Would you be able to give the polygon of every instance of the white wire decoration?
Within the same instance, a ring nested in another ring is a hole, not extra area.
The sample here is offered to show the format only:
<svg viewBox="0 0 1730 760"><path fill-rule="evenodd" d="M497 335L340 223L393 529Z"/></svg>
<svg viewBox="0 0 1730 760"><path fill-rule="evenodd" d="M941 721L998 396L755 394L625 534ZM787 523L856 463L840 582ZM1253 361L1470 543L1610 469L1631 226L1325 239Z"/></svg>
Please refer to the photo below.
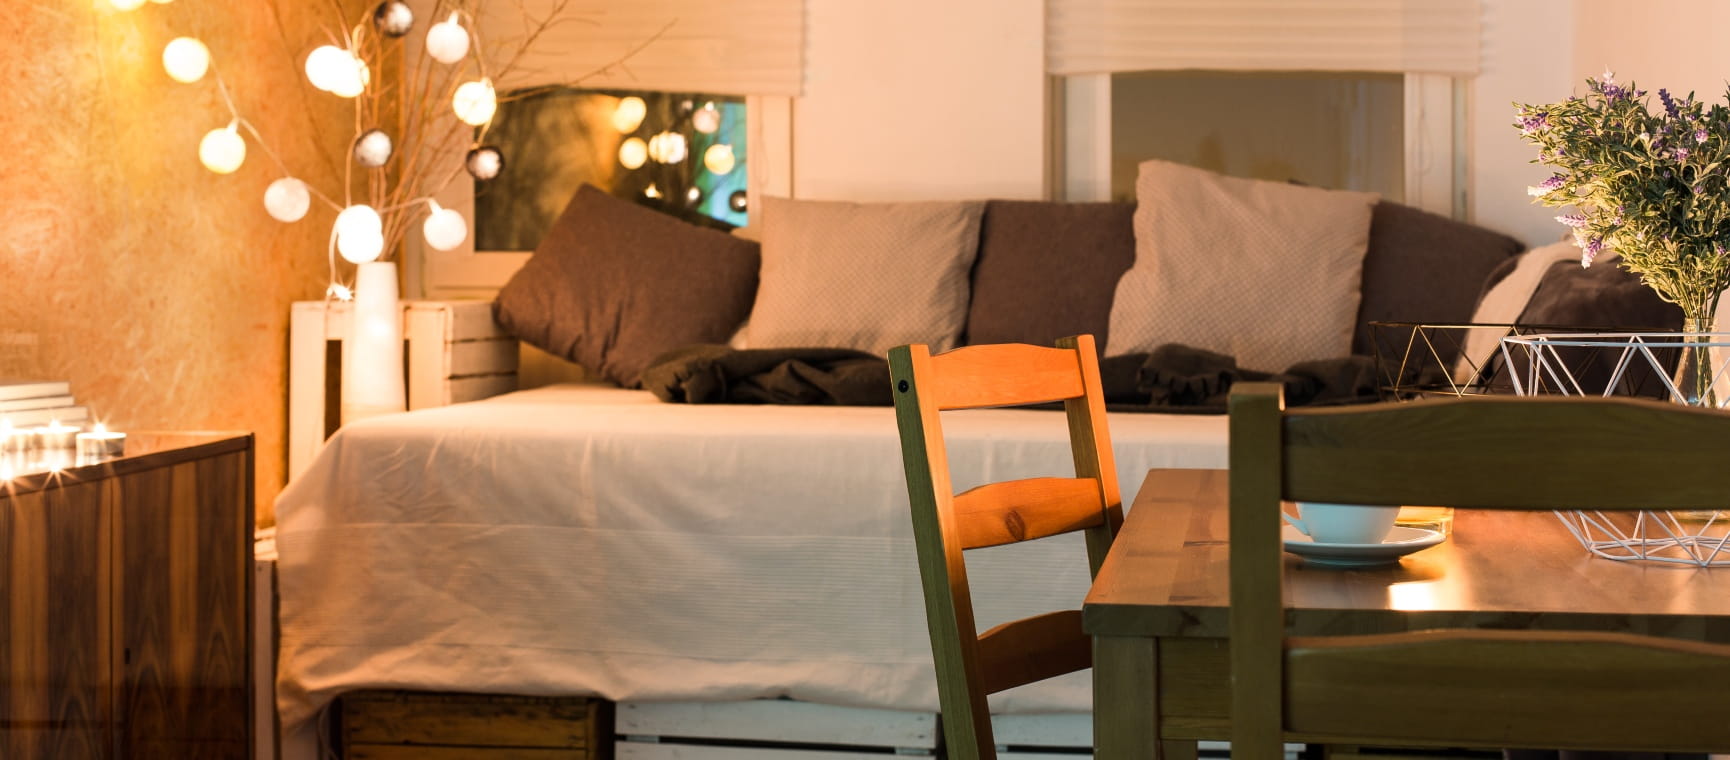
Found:
<svg viewBox="0 0 1730 760"><path fill-rule="evenodd" d="M1555 394L1589 396L1622 395L1637 378L1644 391L1680 403L1707 404L1724 409L1730 393L1730 333L1646 333L1512 334L1502 339L1501 352L1515 391L1519 395ZM1557 510L1555 514L1584 548L1594 555L1613 560L1637 560L1704 567L1730 566L1730 513L1714 510L1679 512L1654 511L1618 512ZM1669 368L1685 352L1699 362L1695 372L1710 373L1705 383L1685 383L1693 388L1679 387ZM1590 360L1582 364L1580 357L1590 354Z"/></svg>

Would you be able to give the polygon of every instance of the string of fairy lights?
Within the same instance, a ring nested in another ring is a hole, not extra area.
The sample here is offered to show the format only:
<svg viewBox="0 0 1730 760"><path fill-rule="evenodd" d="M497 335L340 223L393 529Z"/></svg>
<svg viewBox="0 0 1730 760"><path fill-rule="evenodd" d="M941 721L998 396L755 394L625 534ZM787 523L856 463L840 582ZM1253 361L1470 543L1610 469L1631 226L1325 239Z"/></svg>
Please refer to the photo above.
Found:
<svg viewBox="0 0 1730 760"><path fill-rule="evenodd" d="M441 251L453 250L468 238L468 226L460 212L440 206L429 194L378 206L351 202L346 186L342 203L316 190L292 173L235 105L226 83L213 69L210 48L194 36L180 36L165 44L161 60L170 79L190 85L210 76L230 114L227 124L210 129L199 142L198 157L205 168L221 176L237 171L247 158L248 146L243 131L265 152L282 176L269 184L262 198L266 212L283 223L294 223L307 216L314 198L338 212L330 234L331 296L346 301L353 293L336 277L336 256L356 265L378 260L387 248L385 214L427 212L420 229L428 246ZM416 18L410 6L398 0L387 0L376 5L362 22L345 31L341 40L314 48L305 58L304 75L315 88L341 98L354 99L369 91L373 74L362 51L369 29L381 39L398 40L412 32ZM448 100L450 112L464 124L485 130L497 112L498 96L480 55L472 57L480 76L458 83ZM446 18L427 27L423 50L429 58L445 66L458 67L471 58L473 19L461 10L452 10ZM361 129L350 150L352 163L366 169L384 168L396 150L396 140L382 128ZM462 166L477 181L495 178L504 168L503 156L492 146L473 144ZM165 5L173 0L106 0L118 11L135 11L149 2Z"/></svg>

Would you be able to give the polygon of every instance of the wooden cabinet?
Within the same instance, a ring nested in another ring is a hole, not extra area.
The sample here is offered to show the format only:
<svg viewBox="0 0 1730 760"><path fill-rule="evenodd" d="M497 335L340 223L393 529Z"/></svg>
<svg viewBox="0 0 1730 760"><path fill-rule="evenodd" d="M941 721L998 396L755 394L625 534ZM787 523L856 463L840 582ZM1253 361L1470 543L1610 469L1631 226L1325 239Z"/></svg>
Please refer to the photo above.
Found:
<svg viewBox="0 0 1730 760"><path fill-rule="evenodd" d="M127 456L104 463L18 477L0 484L0 758L247 758L251 749L251 594L253 441L251 435L133 435L127 440Z"/></svg>

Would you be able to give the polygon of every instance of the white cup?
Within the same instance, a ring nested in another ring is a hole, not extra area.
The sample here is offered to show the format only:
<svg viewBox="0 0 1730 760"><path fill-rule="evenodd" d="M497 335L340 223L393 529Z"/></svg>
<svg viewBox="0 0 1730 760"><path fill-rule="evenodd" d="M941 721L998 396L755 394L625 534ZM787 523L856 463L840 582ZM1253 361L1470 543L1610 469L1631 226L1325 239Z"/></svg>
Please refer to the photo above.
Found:
<svg viewBox="0 0 1730 760"><path fill-rule="evenodd" d="M1282 513L1284 519L1317 543L1344 544L1378 544L1383 541L1394 525L1400 510L1399 506L1375 506L1298 502L1299 518Z"/></svg>

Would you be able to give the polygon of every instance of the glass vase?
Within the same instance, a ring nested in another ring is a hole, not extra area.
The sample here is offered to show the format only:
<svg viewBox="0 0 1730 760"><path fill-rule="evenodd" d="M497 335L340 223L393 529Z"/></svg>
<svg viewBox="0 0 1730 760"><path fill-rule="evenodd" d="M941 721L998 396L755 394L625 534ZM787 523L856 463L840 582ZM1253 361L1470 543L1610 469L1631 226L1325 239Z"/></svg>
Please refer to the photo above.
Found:
<svg viewBox="0 0 1730 760"><path fill-rule="evenodd" d="M375 261L358 264L349 335L343 344L340 413L344 425L369 417L405 411L406 405L402 315L395 262Z"/></svg>
<svg viewBox="0 0 1730 760"><path fill-rule="evenodd" d="M1681 336L1678 341L1680 353L1673 379L1682 402L1694 406L1719 407L1714 386L1716 370L1708 345L1713 328L1712 317L1689 317L1684 319Z"/></svg>
<svg viewBox="0 0 1730 760"><path fill-rule="evenodd" d="M1712 341L1713 321L1711 317L1687 316L1684 321L1679 342L1680 353L1673 378L1681 402L1692 406L1719 407L1715 385L1717 367L1708 344ZM1722 510L1685 510L1673 512L1676 517L1687 520L1715 520L1725 515Z"/></svg>

